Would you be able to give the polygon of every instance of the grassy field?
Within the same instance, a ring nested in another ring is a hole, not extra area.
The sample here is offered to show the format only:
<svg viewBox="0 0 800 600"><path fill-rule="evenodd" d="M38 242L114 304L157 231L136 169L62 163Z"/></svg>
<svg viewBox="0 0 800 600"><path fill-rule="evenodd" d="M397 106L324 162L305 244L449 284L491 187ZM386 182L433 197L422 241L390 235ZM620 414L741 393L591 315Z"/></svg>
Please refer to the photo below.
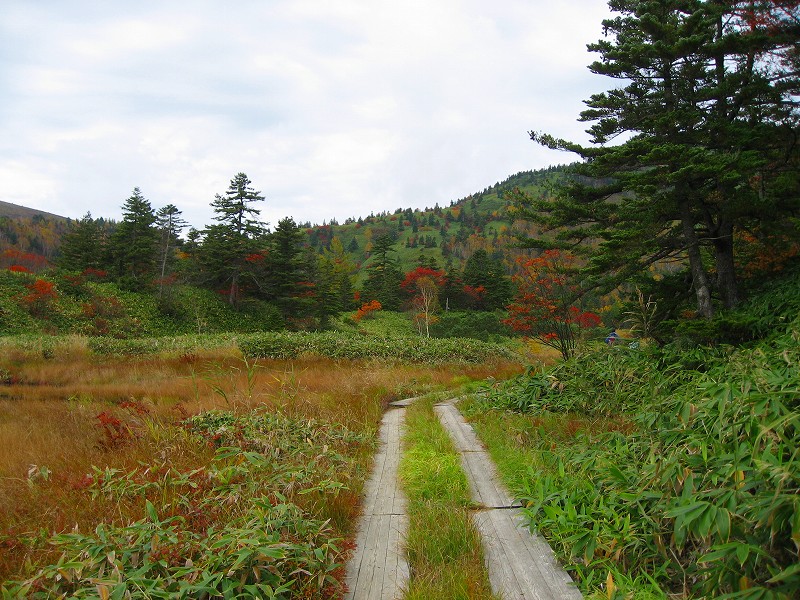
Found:
<svg viewBox="0 0 800 600"><path fill-rule="evenodd" d="M378 423L389 400L458 387L468 380L507 377L522 370L519 364L506 358L469 364L386 363L373 360L338 360L309 356L288 360L247 358L230 342L137 355L95 354L82 338L63 338L44 342L30 339L4 343L0 367L0 572L4 596L53 597L194 597L247 594L263 597L336 597L341 591L342 565L351 548L361 489L369 469Z"/></svg>

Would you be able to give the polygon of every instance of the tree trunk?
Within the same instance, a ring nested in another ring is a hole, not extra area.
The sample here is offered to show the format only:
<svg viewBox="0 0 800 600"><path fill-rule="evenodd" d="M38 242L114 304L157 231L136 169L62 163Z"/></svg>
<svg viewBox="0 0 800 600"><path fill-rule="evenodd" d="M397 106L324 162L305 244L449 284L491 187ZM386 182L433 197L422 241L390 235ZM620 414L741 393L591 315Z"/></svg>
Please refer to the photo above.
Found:
<svg viewBox="0 0 800 600"><path fill-rule="evenodd" d="M238 307L239 287L239 275L238 271L233 274L231 282L229 297L229 304L234 307Z"/></svg>
<svg viewBox="0 0 800 600"><path fill-rule="evenodd" d="M733 224L724 220L717 228L713 241L717 274L717 284L721 294L725 308L735 308L741 300L736 275L734 260L733 231Z"/></svg>
<svg viewBox="0 0 800 600"><path fill-rule="evenodd" d="M694 226L694 221L691 216L688 201L682 201L681 206L681 217L683 232L686 244L693 284L696 293L698 314L707 319L712 318L714 314L708 278L702 263L699 241Z"/></svg>

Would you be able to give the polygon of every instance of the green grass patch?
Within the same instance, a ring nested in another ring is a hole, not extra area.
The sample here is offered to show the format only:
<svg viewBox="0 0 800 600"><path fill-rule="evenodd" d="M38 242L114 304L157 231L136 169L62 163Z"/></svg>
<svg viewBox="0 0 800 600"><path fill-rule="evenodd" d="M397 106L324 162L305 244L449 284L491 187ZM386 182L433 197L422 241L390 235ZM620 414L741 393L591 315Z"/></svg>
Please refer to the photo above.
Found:
<svg viewBox="0 0 800 600"><path fill-rule="evenodd" d="M405 449L400 466L400 477L409 500L410 527L407 542L407 548L411 577L405 599L460 598L493 598L483 563L480 536L472 522L469 513L470 504L467 480L460 466L460 458L434 412L432 399L420 399L407 409L404 443Z"/></svg>

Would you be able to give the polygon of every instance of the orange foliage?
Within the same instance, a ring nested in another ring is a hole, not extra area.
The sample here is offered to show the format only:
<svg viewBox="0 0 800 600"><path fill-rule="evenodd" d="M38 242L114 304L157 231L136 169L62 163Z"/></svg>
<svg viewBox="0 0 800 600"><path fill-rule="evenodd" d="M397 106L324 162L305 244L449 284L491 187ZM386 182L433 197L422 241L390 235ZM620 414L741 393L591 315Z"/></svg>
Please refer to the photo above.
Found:
<svg viewBox="0 0 800 600"><path fill-rule="evenodd" d="M509 317L503 321L516 330L560 351L565 359L571 355L575 347L577 329L595 328L601 324L601 319L597 314L582 310L573 304L577 291L571 277L576 257L556 250L547 250L536 258L518 258L520 273L514 277L518 290L513 302L508 306Z"/></svg>
<svg viewBox="0 0 800 600"><path fill-rule="evenodd" d="M359 322L365 317L372 315L373 313L382 309L381 303L377 300L372 300L371 302L365 303L361 306L353 317L353 321Z"/></svg>
<svg viewBox="0 0 800 600"><path fill-rule="evenodd" d="M24 286L31 292L21 298L22 304L28 309L30 313L36 316L45 316L50 304L57 299L58 295L56 291L53 283L42 279L37 279L34 283Z"/></svg>

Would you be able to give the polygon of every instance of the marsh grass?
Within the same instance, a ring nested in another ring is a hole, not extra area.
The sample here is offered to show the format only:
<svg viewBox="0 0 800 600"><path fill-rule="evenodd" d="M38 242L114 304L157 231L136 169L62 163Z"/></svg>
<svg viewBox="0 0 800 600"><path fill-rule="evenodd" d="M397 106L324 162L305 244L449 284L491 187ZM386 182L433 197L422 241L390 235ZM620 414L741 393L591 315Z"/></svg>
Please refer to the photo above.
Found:
<svg viewBox="0 0 800 600"><path fill-rule="evenodd" d="M327 539L342 539L325 564L339 564L345 556L359 509L360 495L374 449L374 438L382 413L392 399L456 386L462 378L505 377L521 369L511 362L452 366L409 365L313 358L289 361L244 359L235 346L210 343L207 349L175 350L141 356L94 356L82 338L4 342L0 358L0 580L8 582L33 576L43 565L56 564L68 547L52 541L65 534L91 536L99 524L111 529L149 522L148 501L160 520L180 518L199 531L215 523L189 510L195 489L187 474L221 469L214 442L186 431L186 418L216 410L246 418L259 412L277 415L299 424L310 424L296 460L304 469L285 487L263 489L277 503L283 498L309 518L328 522ZM356 436L334 444L325 439L330 430L340 427ZM235 505L226 502L230 509L211 516L222 519L237 518ZM127 493L111 493L100 484L107 481L115 489L128 489ZM283 441L277 440L280 464L288 459L279 452Z"/></svg>
<svg viewBox="0 0 800 600"><path fill-rule="evenodd" d="M433 398L422 398L407 408L404 452L400 466L400 478L409 499L410 526L407 541L407 552L411 575L405 599L473 598L493 598L483 560L480 536L470 518L469 512L471 505L466 477L461 469L459 456L433 410Z"/></svg>

